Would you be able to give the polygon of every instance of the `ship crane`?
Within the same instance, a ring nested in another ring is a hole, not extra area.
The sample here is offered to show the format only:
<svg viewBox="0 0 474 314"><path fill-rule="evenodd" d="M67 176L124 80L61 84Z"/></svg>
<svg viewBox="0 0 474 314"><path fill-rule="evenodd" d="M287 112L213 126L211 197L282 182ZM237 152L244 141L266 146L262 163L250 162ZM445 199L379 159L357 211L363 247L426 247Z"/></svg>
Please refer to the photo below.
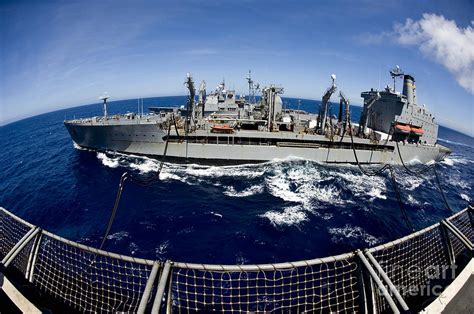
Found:
<svg viewBox="0 0 474 314"><path fill-rule="evenodd" d="M325 133L327 116L328 114L328 104L329 100L334 92L338 89L337 88L335 84L336 75L332 73L331 77L332 81L332 85L331 87L327 89L326 93L323 95L319 113L318 118L318 124L317 129L321 131L319 132L324 135Z"/></svg>
<svg viewBox="0 0 474 314"><path fill-rule="evenodd" d="M205 107L206 97L206 82L203 80L202 80L199 87L198 92L198 104L200 112L198 112L199 118L202 119L204 118Z"/></svg>
<svg viewBox="0 0 474 314"><path fill-rule="evenodd" d="M194 110L195 92L194 82L190 73L187 73L187 76L185 84L188 89L189 93L189 95L187 105L187 110L185 126L185 129L186 137L189 132L189 126L191 121L189 120L193 119L194 115Z"/></svg>
<svg viewBox="0 0 474 314"><path fill-rule="evenodd" d="M362 112L359 129L358 131L358 135L360 135L361 131L363 129L363 133L366 137L368 134L368 126L369 113L371 108L381 97L379 91L375 91L372 95L364 104L363 112Z"/></svg>
<svg viewBox="0 0 474 314"><path fill-rule="evenodd" d="M349 101L348 99L342 91L341 90L339 94L340 100L340 107L339 118L339 122L342 122L342 106L344 103L345 107L345 116L344 123L343 127L339 130L341 137L346 132L349 125L350 116L350 112Z"/></svg>

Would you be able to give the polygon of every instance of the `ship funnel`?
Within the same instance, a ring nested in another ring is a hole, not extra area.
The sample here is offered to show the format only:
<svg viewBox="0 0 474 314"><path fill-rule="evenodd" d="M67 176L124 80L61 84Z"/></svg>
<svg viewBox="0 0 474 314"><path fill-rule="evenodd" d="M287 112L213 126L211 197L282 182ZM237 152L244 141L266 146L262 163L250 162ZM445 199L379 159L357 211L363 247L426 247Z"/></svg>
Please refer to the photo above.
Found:
<svg viewBox="0 0 474 314"><path fill-rule="evenodd" d="M409 75L404 75L403 95L405 95L409 104L416 104L416 92L415 81L413 77Z"/></svg>

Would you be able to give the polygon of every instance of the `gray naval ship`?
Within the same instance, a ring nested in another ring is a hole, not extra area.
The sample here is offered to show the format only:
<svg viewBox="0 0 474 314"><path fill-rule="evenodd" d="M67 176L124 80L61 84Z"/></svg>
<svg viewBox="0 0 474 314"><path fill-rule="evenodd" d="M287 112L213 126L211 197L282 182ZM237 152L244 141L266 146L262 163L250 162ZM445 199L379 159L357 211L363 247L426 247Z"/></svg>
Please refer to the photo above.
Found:
<svg viewBox="0 0 474 314"><path fill-rule="evenodd" d="M126 114L108 116L107 111L107 96L103 97L103 116L65 121L65 125L74 142L83 148L157 157L165 156L167 161L194 162L209 164L228 164L251 163L294 157L328 163L398 164L415 160L424 163L440 160L450 153L449 149L437 143L438 126L433 115L423 106L417 104L415 81L414 77L403 73L398 67L390 72L394 82L394 87L387 86L383 91L373 90L360 93L365 102L359 124L350 121L349 99L340 91L338 115L331 114L330 98L336 92L335 75L332 75L332 84L323 95L318 114L312 114L302 110L284 109L281 96L283 88L272 85L262 88L251 79L250 72L247 81L250 89L247 97L239 96L232 90L227 90L224 82L210 93L206 94L206 85L203 80L196 92L192 76L187 74L186 83L189 94L187 105L179 108L163 107L151 107L148 114ZM396 91L395 82L398 77L403 77L403 93Z"/></svg>

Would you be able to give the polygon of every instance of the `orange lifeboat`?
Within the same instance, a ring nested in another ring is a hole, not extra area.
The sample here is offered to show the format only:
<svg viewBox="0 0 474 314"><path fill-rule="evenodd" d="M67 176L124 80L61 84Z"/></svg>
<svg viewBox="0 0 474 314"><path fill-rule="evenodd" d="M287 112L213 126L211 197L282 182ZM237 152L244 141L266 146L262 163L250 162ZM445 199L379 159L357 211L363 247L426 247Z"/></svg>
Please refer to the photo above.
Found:
<svg viewBox="0 0 474 314"><path fill-rule="evenodd" d="M412 126L411 128L411 132L416 134L417 135L421 136L422 135L424 134L424 130L420 127L416 127Z"/></svg>
<svg viewBox="0 0 474 314"><path fill-rule="evenodd" d="M234 131L234 130L231 126L227 125L215 125L211 127L211 132L214 133L233 133Z"/></svg>
<svg viewBox="0 0 474 314"><path fill-rule="evenodd" d="M404 133L410 133L411 129L412 128L408 125L405 125L401 124L397 123L399 124L395 124L395 126L394 126L396 131Z"/></svg>

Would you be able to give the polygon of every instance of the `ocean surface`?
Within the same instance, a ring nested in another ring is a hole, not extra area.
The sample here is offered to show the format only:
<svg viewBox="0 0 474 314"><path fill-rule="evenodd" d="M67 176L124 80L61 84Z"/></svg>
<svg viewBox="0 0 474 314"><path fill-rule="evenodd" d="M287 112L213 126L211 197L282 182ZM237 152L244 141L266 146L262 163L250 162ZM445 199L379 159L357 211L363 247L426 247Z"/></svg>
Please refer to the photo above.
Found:
<svg viewBox="0 0 474 314"><path fill-rule="evenodd" d="M280 262L328 256L389 241L410 233L401 215L393 188L387 173L379 177L367 177L355 166L332 166L294 158L274 160L261 164L219 167L190 164L166 164L158 182L151 186L143 188L130 183L126 185L114 224L104 248L119 253L154 259L202 263L261 263ZM107 224L115 198L120 177L127 170L143 175L157 170L160 161L147 158L82 150L75 147L63 124L64 119L101 115L101 104L93 104L40 115L0 127L0 205L44 229L91 246L99 245ZM439 142L453 150L453 154L438 165L441 181L451 207L455 211L462 210L474 197L474 138L440 126ZM399 167L396 171L404 206L414 227L420 229L436 222L450 214L443 202L434 180L434 173L429 173L424 177L410 176ZM185 96L144 99L145 112L149 105L181 105L185 103ZM110 114L137 111L137 100L110 102L109 109ZM317 112L319 103L311 100L301 100L301 109ZM352 121L358 121L361 108L352 106ZM299 107L297 99L284 99L286 107Z"/></svg>

